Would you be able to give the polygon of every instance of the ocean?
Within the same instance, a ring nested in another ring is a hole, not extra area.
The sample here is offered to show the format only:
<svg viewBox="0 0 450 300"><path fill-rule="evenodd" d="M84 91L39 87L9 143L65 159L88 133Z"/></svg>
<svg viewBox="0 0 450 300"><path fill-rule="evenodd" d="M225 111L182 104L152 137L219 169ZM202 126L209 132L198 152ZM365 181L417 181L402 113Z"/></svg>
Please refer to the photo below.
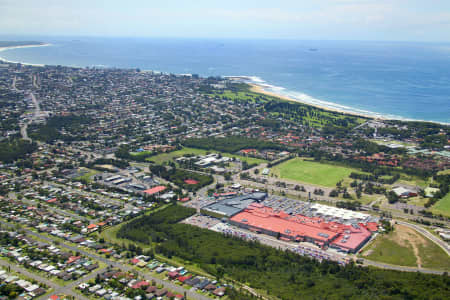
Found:
<svg viewBox="0 0 450 300"><path fill-rule="evenodd" d="M60 65L81 67L136 68L178 74L198 74L202 76L249 76L248 82L259 83L265 90L313 104L354 112L399 119L425 120L450 124L450 44L397 42L327 41L201 39L126 38L60 37L27 37L26 40L36 40L51 44L50 46L7 50L0 52L0 57L12 61L37 64Z"/></svg>

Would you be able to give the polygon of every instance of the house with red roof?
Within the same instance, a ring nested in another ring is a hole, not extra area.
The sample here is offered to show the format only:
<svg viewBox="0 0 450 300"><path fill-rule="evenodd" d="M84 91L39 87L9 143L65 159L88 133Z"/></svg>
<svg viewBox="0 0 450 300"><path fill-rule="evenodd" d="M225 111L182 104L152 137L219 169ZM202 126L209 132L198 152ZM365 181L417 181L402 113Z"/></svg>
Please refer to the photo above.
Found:
<svg viewBox="0 0 450 300"><path fill-rule="evenodd" d="M184 180L185 183L189 185L194 185L199 183L199 181L192 179L188 179Z"/></svg>
<svg viewBox="0 0 450 300"><path fill-rule="evenodd" d="M251 154L255 154L259 152L255 149L243 149L238 152L240 152L245 155Z"/></svg>
<svg viewBox="0 0 450 300"><path fill-rule="evenodd" d="M193 277L191 276L193 275L188 275L186 276L180 276L177 278L179 282L180 281L182 283L183 283L187 280Z"/></svg>
<svg viewBox="0 0 450 300"><path fill-rule="evenodd" d="M70 256L66 263L67 264L69 265L77 261L82 257L80 256Z"/></svg>
<svg viewBox="0 0 450 300"><path fill-rule="evenodd" d="M154 187L150 189L145 190L144 193L146 193L148 195L152 195L156 194L165 190L167 188L164 186L158 186Z"/></svg>
<svg viewBox="0 0 450 300"><path fill-rule="evenodd" d="M146 287L150 285L147 281L139 281L141 282L135 283L134 286L133 284L131 288L136 289L138 289L142 287Z"/></svg>
<svg viewBox="0 0 450 300"><path fill-rule="evenodd" d="M138 264L140 261L139 259L135 258L134 258L130 260L130 263L134 265Z"/></svg>
<svg viewBox="0 0 450 300"><path fill-rule="evenodd" d="M174 271L172 272L170 272L167 274L169 278L170 279L172 280L177 278L179 274L178 272Z"/></svg>

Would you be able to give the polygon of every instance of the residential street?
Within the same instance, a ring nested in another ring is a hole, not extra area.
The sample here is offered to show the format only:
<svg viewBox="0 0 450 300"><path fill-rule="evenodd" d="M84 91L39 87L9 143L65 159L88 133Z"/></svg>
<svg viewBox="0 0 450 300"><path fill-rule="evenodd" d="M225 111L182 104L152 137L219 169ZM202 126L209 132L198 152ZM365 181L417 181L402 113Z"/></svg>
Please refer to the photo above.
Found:
<svg viewBox="0 0 450 300"><path fill-rule="evenodd" d="M66 285L62 286L55 283L49 280L48 279L37 274L29 271L13 263L8 262L4 260L0 259L0 265L5 267L9 267L16 272L20 273L29 278L45 284L50 288L53 289L52 294L64 294L72 296L76 299L89 300L89 299L80 294L76 293L69 287L71 284ZM44 295L36 299L47 299L49 295Z"/></svg>
<svg viewBox="0 0 450 300"><path fill-rule="evenodd" d="M148 281L155 281L157 285L162 285L167 288L181 294L187 293L188 299L204 300L211 299L207 297L186 289L175 284L171 282L162 280L158 278L154 277L147 273L140 272L128 265L118 262L113 261L101 256L92 254L80 248L68 245L63 242L59 242L59 246L77 252L79 252L83 255L104 263L110 266L118 268L125 271L137 271L140 277L141 277ZM28 235L37 237L41 239L45 240L50 243L56 243L53 239L27 229L24 230ZM3 221L0 221L1 224L8 226L12 226L12 225ZM83 282L86 280L82 280Z"/></svg>

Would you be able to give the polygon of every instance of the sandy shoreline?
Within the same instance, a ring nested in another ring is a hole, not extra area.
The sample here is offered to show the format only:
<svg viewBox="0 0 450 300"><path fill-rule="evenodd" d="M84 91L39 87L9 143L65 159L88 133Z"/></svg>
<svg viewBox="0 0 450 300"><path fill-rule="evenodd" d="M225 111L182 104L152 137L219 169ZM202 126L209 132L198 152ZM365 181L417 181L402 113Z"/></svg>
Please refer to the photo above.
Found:
<svg viewBox="0 0 450 300"><path fill-rule="evenodd" d="M258 93L277 98L282 100L304 104L328 111L375 120L387 120L412 121L436 123L449 126L450 123L426 120L410 119L395 115L384 115L380 113L355 109L341 105L336 103L318 100L316 101L310 101L288 96L275 92L266 90L270 85L265 84L265 81L258 78L259 77L245 76L223 76L223 78L229 79L244 83L249 85L252 92ZM51 46L53 44L48 43L44 44L0 47L0 52L8 50L24 48L41 47ZM0 61L17 64L40 67L44 67L44 64L37 64L22 62L10 61L0 56ZM77 69L82 67L73 67ZM158 71L150 71L154 73Z"/></svg>
<svg viewBox="0 0 450 300"><path fill-rule="evenodd" d="M333 108L304 101L297 99L278 94L273 92L267 91L261 86L257 84L253 83L246 83L251 86L250 90L253 92L258 93L282 99L287 101L299 103L319 108L328 111L336 112L340 113L345 114L361 117L372 119L386 120L390 118L378 116L373 116L369 114L358 113L341 109Z"/></svg>
<svg viewBox="0 0 450 300"><path fill-rule="evenodd" d="M4 47L0 47L0 52L7 51L5 50L20 49L25 48L44 47L51 46L51 44L47 43L45 44L30 45L10 46ZM4 58L0 56L0 60L7 63L12 63L25 65L43 67L44 65L42 64L37 64L22 62L18 62L9 60Z"/></svg>
<svg viewBox="0 0 450 300"><path fill-rule="evenodd" d="M375 120L395 120L407 122L411 122L412 121L434 123L448 126L450 123L426 120L410 119L395 115L388 115L380 113L355 109L336 103L319 100L315 101L310 101L301 99L287 95L284 95L275 91L267 90L274 87L267 83L259 77L251 76L224 76L224 78L247 84L252 92L258 93L278 98L282 100L304 104L328 111Z"/></svg>

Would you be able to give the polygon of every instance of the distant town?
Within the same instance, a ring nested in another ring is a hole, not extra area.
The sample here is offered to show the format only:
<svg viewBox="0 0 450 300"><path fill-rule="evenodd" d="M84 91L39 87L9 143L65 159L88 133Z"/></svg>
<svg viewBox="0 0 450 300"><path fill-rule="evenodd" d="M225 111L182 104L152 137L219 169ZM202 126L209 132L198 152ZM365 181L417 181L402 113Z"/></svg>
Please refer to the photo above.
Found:
<svg viewBox="0 0 450 300"><path fill-rule="evenodd" d="M3 299L301 299L428 298L431 293L447 300L450 266L450 125L427 122L378 119L327 110L261 93L238 78L202 77L195 75L178 75L132 69L78 68L60 66L32 66L0 61L0 293Z"/></svg>

